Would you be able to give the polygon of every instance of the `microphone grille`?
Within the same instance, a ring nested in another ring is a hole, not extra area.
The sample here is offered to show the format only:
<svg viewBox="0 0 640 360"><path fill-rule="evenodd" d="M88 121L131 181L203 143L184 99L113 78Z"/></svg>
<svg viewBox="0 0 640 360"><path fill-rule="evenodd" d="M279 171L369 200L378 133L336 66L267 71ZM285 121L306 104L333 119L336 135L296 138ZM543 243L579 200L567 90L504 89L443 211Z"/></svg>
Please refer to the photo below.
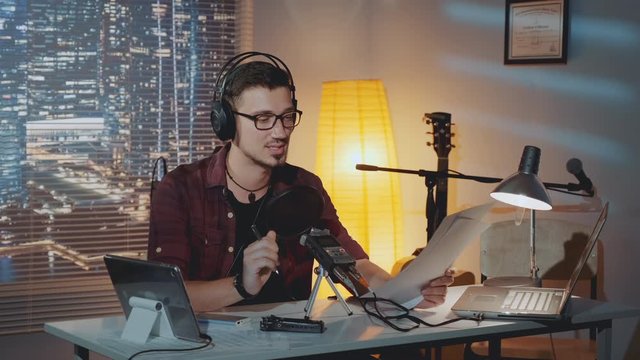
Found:
<svg viewBox="0 0 640 360"><path fill-rule="evenodd" d="M358 170L365 171L377 171L378 169L378 167L376 166L364 164L356 164L355 168Z"/></svg>
<svg viewBox="0 0 640 360"><path fill-rule="evenodd" d="M567 161L566 166L567 171L572 174L575 175L581 172L583 168L582 163L579 159L575 158L572 158Z"/></svg>

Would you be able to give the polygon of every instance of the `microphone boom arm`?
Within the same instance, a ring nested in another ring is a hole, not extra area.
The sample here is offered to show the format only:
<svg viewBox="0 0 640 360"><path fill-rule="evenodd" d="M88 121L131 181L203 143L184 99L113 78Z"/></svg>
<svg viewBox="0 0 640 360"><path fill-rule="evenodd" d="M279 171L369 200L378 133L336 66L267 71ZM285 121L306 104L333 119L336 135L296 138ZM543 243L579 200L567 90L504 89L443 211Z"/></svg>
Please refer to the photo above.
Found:
<svg viewBox="0 0 640 360"><path fill-rule="evenodd" d="M429 196L438 179L449 178L454 178L458 179L471 180L482 183L498 183L502 181L502 178L466 175L460 173L442 172L423 170L414 170L395 168L380 167L366 164L356 164L356 169L363 171L379 171L400 173L416 175L425 178L425 184L428 189L426 212L428 224L429 218L433 217L432 208L436 204L430 203ZM594 197L594 192L584 188L581 184L569 183L565 184L542 182L546 189L567 193L574 195L581 195L587 197ZM427 241L431 236L433 231L438 227L439 223L434 222L435 227L427 226ZM413 255L418 255L422 249L416 249ZM577 194L578 191L582 191L587 194ZM566 191L560 190L565 189Z"/></svg>
<svg viewBox="0 0 640 360"><path fill-rule="evenodd" d="M467 175L455 173L439 172L420 169L421 170L414 170L394 168L378 167L378 166L363 164L356 164L356 169L363 171L378 171L402 173L416 175L430 179L447 178L452 178L470 180L483 183L498 183L502 181L502 178L501 178ZM559 183L543 182L545 187L551 190L562 189L573 192L584 190L580 184L571 183L563 184ZM587 197L593 197L593 194L588 193Z"/></svg>

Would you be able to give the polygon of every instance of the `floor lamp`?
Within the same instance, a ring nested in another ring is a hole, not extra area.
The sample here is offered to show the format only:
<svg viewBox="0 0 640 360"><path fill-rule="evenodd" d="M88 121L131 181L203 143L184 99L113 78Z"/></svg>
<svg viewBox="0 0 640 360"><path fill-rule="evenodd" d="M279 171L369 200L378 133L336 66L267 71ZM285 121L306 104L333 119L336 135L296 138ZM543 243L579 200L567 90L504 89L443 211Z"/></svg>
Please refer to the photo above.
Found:
<svg viewBox="0 0 640 360"><path fill-rule="evenodd" d="M541 280L538 276L539 269L536 264L535 224L535 214L536 210L552 210L551 201L544 184L540 180L537 175L539 166L541 150L534 146L526 145L523 151L518 171L501 182L490 195L494 199L507 204L531 210L530 225L530 277L518 277L512 276L491 278L486 280L484 284L491 286L541 286Z"/></svg>
<svg viewBox="0 0 640 360"><path fill-rule="evenodd" d="M403 237L400 182L397 174L387 174L387 176L371 176L354 170L354 165L361 162L370 162L379 163L385 166L397 166L396 152L386 93L381 80L343 80L323 82L320 113L318 124L316 156L316 173L321 179L335 206L338 210L341 221L379 266L389 270L404 249L402 242Z"/></svg>

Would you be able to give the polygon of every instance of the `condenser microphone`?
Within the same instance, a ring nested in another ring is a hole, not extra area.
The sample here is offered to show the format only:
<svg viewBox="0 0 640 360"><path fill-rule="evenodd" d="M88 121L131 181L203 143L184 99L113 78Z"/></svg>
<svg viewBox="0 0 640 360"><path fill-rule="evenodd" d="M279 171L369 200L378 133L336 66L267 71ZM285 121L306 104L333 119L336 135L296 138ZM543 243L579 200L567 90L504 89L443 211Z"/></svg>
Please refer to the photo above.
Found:
<svg viewBox="0 0 640 360"><path fill-rule="evenodd" d="M595 194L594 189L592 181L587 177L583 169L582 162L576 158L572 158L567 161L566 166L567 171L575 176L579 182L580 189L592 196Z"/></svg>
<svg viewBox="0 0 640 360"><path fill-rule="evenodd" d="M379 167L373 165L361 164L356 164L355 168L358 170L365 171L378 171L379 169Z"/></svg>

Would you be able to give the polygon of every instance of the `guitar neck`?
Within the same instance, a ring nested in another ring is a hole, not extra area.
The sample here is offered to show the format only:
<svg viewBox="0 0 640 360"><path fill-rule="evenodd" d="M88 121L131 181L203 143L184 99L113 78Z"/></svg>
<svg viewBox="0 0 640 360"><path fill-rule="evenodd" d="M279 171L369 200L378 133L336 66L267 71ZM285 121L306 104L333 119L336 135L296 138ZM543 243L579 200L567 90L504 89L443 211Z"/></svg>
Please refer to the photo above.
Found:
<svg viewBox="0 0 640 360"><path fill-rule="evenodd" d="M451 114L442 112L426 113L423 119L427 124L432 124L433 143L427 143L432 146L438 156L437 169L438 172L448 173L448 155L452 147L451 140L452 135L451 130ZM430 191L427 201L427 219L428 223L427 230L428 240L432 236L435 230L447 214L447 185L448 181L447 177L438 177L435 183L435 193ZM432 208L429 204L435 205Z"/></svg>
<svg viewBox="0 0 640 360"><path fill-rule="evenodd" d="M440 177L436 183L436 206L438 210L438 215L436 220L437 226L443 220L447 213L448 189L448 177ZM437 168L437 172L448 172L449 168L449 161L448 157L438 157Z"/></svg>
<svg viewBox="0 0 640 360"><path fill-rule="evenodd" d="M444 156L446 157L438 157L437 164L437 171L440 172L448 172L449 168L449 161L448 156Z"/></svg>

